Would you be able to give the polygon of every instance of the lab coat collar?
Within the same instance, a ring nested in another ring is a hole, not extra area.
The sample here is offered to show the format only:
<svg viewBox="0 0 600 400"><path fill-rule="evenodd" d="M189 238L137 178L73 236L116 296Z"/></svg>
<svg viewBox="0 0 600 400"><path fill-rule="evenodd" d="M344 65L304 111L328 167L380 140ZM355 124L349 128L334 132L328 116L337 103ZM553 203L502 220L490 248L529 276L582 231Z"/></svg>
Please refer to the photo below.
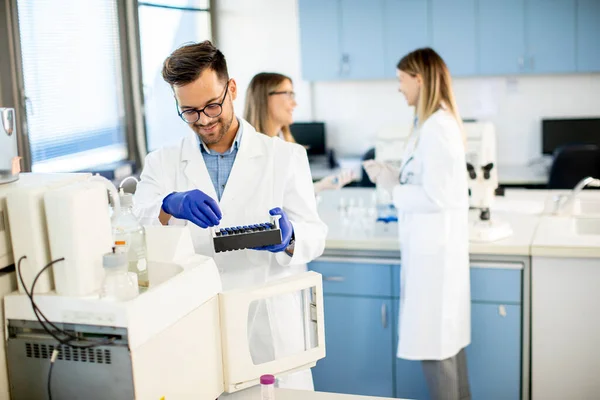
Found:
<svg viewBox="0 0 600 400"><path fill-rule="evenodd" d="M239 146L242 138L243 132L243 125L240 120L240 119L236 117L239 124L237 132L231 147L222 154L231 154L235 150L239 149ZM200 145L201 153L205 152L210 155L217 153L210 150L206 144L202 141L197 134L196 137L199 147Z"/></svg>
<svg viewBox="0 0 600 400"><path fill-rule="evenodd" d="M262 163L258 159L266 154L266 146L259 135L251 125L243 119L239 118L240 123L243 124L243 139L240 143L237 155L223 194L220 203L228 203L235 200L240 191L253 189L246 187L246 182L251 181L245 178L260 173L264 173ZM203 191L213 198L217 199L216 193L209 174L202 156L196 133L192 131L186 137L183 142L181 157L181 161L185 163L184 172L195 187Z"/></svg>
<svg viewBox="0 0 600 400"><path fill-rule="evenodd" d="M265 150L260 141L260 138L256 135L261 135L246 121L242 118L238 118L240 125L235 141L238 143L238 153L236 158L242 155L247 158L258 157L264 155ZM190 161L198 158L202 159L199 143L199 139L197 135L193 130L185 137L182 150L182 161ZM243 140L241 140L241 136L240 132L243 132Z"/></svg>

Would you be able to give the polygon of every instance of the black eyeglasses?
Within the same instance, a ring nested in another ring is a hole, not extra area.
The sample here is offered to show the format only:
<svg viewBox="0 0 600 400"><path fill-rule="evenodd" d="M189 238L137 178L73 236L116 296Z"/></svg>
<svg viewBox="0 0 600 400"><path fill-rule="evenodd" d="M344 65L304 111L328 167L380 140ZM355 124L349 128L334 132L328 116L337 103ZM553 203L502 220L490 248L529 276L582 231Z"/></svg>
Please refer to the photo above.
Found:
<svg viewBox="0 0 600 400"><path fill-rule="evenodd" d="M225 100L228 91L229 81L228 79L222 101L219 103L212 103L207 105L201 109L187 109L183 111L179 112L178 103L177 106L178 114L181 118L181 119L187 123L195 123L200 119L201 113L204 113L207 117L211 118L215 118L220 116L222 112L222 106Z"/></svg>
<svg viewBox="0 0 600 400"><path fill-rule="evenodd" d="M293 91L271 91L273 92L269 92L268 95L286 95L289 99L294 100L295 98L295 92Z"/></svg>

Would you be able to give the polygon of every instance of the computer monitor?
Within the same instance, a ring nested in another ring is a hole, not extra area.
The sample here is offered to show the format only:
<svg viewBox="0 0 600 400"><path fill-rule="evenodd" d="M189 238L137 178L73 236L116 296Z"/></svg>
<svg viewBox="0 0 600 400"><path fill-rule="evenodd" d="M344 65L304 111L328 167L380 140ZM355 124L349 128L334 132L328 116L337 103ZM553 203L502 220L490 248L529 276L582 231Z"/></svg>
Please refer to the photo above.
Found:
<svg viewBox="0 0 600 400"><path fill-rule="evenodd" d="M542 120L542 150L543 154L553 154L556 149L566 145L589 144L594 144L600 146L600 118L579 118L575 119L546 119Z"/></svg>
<svg viewBox="0 0 600 400"><path fill-rule="evenodd" d="M293 136L297 143L306 147L308 156L321 156L327 154L325 128L325 124L322 122L297 122L290 125L290 129Z"/></svg>

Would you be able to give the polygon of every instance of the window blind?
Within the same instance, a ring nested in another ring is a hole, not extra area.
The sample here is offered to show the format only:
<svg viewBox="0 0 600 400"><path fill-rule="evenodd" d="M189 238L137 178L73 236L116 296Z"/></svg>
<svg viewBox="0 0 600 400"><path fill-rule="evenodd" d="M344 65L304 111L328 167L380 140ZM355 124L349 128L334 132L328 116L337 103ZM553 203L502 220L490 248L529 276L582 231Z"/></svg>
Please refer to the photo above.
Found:
<svg viewBox="0 0 600 400"><path fill-rule="evenodd" d="M126 159L128 155L125 136L124 104L118 17L116 0L18 0L17 5L26 105L26 118L33 172L76 171L99 165Z"/></svg>

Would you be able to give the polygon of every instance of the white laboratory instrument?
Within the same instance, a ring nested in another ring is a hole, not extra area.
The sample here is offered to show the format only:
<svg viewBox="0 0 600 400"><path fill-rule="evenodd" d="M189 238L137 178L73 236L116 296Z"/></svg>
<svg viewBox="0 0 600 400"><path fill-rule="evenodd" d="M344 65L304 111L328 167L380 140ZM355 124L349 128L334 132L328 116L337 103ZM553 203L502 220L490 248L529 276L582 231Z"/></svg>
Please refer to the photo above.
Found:
<svg viewBox="0 0 600 400"><path fill-rule="evenodd" d="M113 243L106 187L101 182L91 181L84 181L75 183L49 191L44 196L48 235L51 255L53 260L64 258L65 260L53 266L54 277L57 294L68 296L84 296L96 293L100 290L104 273L102 265L102 256L111 251Z"/></svg>
<svg viewBox="0 0 600 400"><path fill-rule="evenodd" d="M375 148L375 160L392 164L399 169L402 161L401 159L412 129L412 125L409 123L398 123L383 127L376 135Z"/></svg>
<svg viewBox="0 0 600 400"><path fill-rule="evenodd" d="M10 400L9 384L6 360L6 354L4 320L4 302L3 300L4 296L17 290L17 282L15 274L12 270L8 271L5 269L4 271L0 270L0 323L2 327L0 334L0 338L2 341L0 347L0 400Z"/></svg>
<svg viewBox="0 0 600 400"><path fill-rule="evenodd" d="M470 122L464 124L467 138L467 147L466 156L468 180L470 195L470 207L479 210L478 218L470 222L469 230L470 240L476 242L487 242L502 239L512 235L512 229L507 222L491 216L491 209L494 203L495 191L498 186L498 173L496 153L496 139L494 125L489 122Z"/></svg>
<svg viewBox="0 0 600 400"><path fill-rule="evenodd" d="M47 223L44 201L44 194L51 190L63 187L74 182L80 182L87 179L92 175L86 173L76 174L47 174L21 173L19 180L11 183L0 185L0 268L16 263L23 255L28 257L22 261L22 271L25 281L31 282L39 270L50 261L51 257L48 244ZM43 274L36 285L39 293L48 292L54 288L51 274ZM23 290L19 282L19 289L23 294ZM4 214L4 225L2 219L2 214Z"/></svg>
<svg viewBox="0 0 600 400"><path fill-rule="evenodd" d="M119 399L186 399L213 400L224 392L231 393L259 384L260 376L267 374L280 375L311 367L325 355L321 275L310 272L258 287L221 293L219 271L211 258L194 254L189 228L179 226L149 227L147 234L150 243L161 243L160 247L148 247L150 289L132 300L121 302L104 301L94 296L74 297L45 294L35 296L36 303L50 320L82 338L93 340L98 337L111 337L112 342L85 349L62 346L51 377L51 388L55 398ZM56 341L46 334L35 317L28 296L15 293L5 297L6 321L8 327L7 354L13 399L45 398L50 360ZM247 332L248 311L254 301L303 290L306 346L303 352L257 365L252 362Z"/></svg>
<svg viewBox="0 0 600 400"><path fill-rule="evenodd" d="M74 290L40 293L36 288L35 303L55 326L87 343L96 342L95 347L83 348L61 344L46 330L35 316L30 299L26 294L14 292L4 297L5 322L6 357L0 352L0 388L8 388L6 368L8 364L12 400L46 397L50 362L56 347L60 349L52 370L51 388L55 398L132 398L142 399L177 398L214 399L223 393L233 393L258 384L261 375L270 374L278 376L313 367L325 354L321 275L311 272L252 288L222 293L219 272L212 259L195 254L188 226L146 227L148 251L150 290L128 301L109 301L88 290L92 280L103 281L94 274L82 273L79 280L71 278L92 265L90 256L104 249L104 232L111 232L106 190L93 181L72 177L74 181L57 188L33 190L35 201L42 208L30 229L47 231L36 235L39 244L51 249L51 259L62 256L75 261L61 272L56 263L53 267L57 288L66 286ZM249 309L264 298L298 293L303 309L303 351L257 365L252 360L247 331ZM59 180L55 175L42 176L24 174L20 180L0 187L2 212L12 213L4 200L12 185ZM8 219L3 215L3 266L15 262L10 250ZM16 289L15 272L0 275L0 290L7 292ZM46 325L59 339L66 337ZM12 223L21 224L21 218L10 219ZM24 286L31 288L30 276ZM92 237L97 246L87 242Z"/></svg>
<svg viewBox="0 0 600 400"><path fill-rule="evenodd" d="M51 256L48 238L47 221L47 215L44 202L44 194L54 190L76 182L82 182L90 179L91 174L83 173L43 173L21 173L18 180L0 184L0 300L4 298L5 294L17 288L17 281L13 267L23 255L27 257L21 264L23 277L26 282L31 282L39 270L50 261ZM50 292L53 288L52 273L46 273L41 276L36 285L36 293ZM4 352L4 345L0 354L0 393L9 386L4 384L8 379L6 372L6 360ZM4 317L0 321L2 333L5 333L4 322ZM14 287L4 283L9 281L14 283ZM19 289L23 294L23 288L19 285ZM62 234L65 230L59 229ZM102 196L106 198L104 191ZM59 228L63 223L59 222ZM5 398L0 396L0 400Z"/></svg>
<svg viewBox="0 0 600 400"><path fill-rule="evenodd" d="M397 123L385 126L377 132L375 143L375 160L388 164L394 168L399 169L401 166L403 154L412 130L412 123ZM396 212L393 205L393 200L390 191L376 185L376 201L378 210L378 220L389 222L397 221Z"/></svg>

